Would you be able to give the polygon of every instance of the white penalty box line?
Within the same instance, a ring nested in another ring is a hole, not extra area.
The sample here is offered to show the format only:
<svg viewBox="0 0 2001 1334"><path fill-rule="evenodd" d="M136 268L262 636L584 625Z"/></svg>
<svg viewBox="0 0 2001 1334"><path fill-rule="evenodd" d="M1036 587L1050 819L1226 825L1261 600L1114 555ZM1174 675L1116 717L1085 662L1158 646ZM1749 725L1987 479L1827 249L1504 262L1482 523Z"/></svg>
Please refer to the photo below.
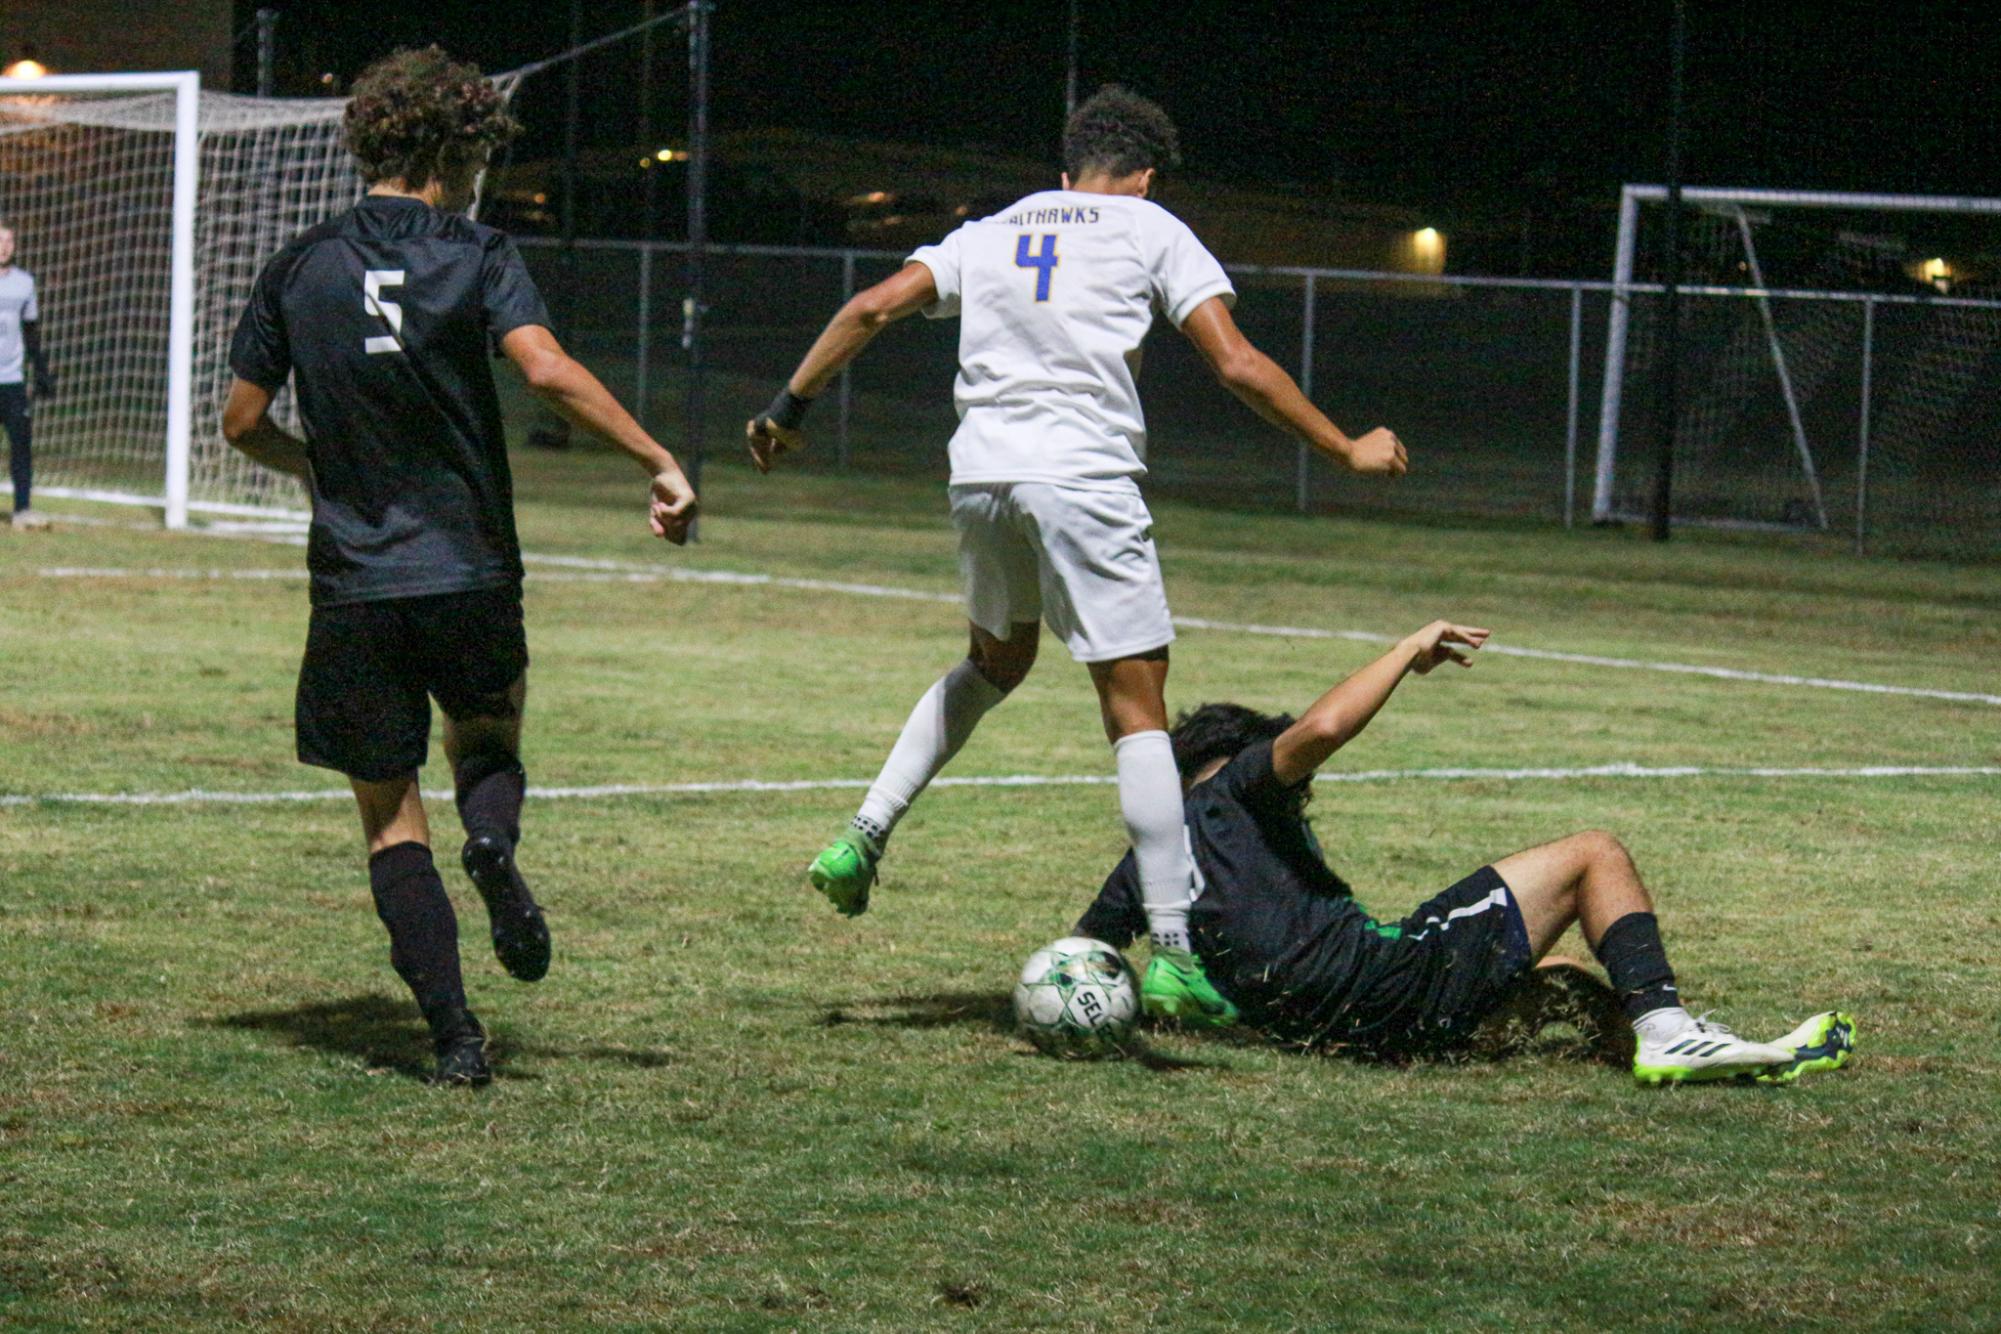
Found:
<svg viewBox="0 0 2001 1334"><path fill-rule="evenodd" d="M1494 768L1441 767L1320 773L1314 781L1324 784L1377 784L1401 782L1517 782L1605 780L1770 779L1872 780L1910 778L2001 777L2001 766L1922 766L1888 765L1833 767L1791 766L1650 766L1623 762L1579 767ZM174 792L0 794L0 809L45 806L145 807L258 806L348 801L352 794L344 789L243 792L191 789ZM866 790L868 779L741 780L533 787L526 795L542 801ZM1000 776L938 777L931 788L1051 788L1116 785L1111 775L1008 775ZM426 799L448 802L453 795L449 788L425 791Z"/></svg>
<svg viewBox="0 0 2001 1334"><path fill-rule="evenodd" d="M868 583L719 570L697 570L594 558L528 553L523 563L551 568L531 571L531 578L546 582L613 583L686 583L771 588L958 606L964 600L957 594ZM2001 707L2001 694L1943 689L1768 672L1722 666L1589 654L1489 642L1480 653L1619 670L1647 671L1794 688L1828 690ZM69 566L40 568L36 574L47 579L134 578L230 581L305 581L308 572L298 568L264 569ZM1176 627L1279 638L1391 644L1399 637L1378 632L1228 621L1201 617L1174 616Z"/></svg>

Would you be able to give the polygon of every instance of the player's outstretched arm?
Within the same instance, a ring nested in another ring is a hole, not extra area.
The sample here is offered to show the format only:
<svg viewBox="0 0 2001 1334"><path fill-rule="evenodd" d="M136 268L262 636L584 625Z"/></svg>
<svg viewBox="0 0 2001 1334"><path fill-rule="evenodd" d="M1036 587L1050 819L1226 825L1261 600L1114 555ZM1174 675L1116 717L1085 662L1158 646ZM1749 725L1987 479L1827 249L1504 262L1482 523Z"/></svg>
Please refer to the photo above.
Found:
<svg viewBox="0 0 2001 1334"><path fill-rule="evenodd" d="M1413 633L1371 664L1359 670L1328 691L1273 743L1273 765L1276 776L1288 785L1306 780L1334 753L1365 728L1407 673L1424 674L1448 660L1470 668L1471 658L1462 648L1477 650L1489 638L1490 630L1438 620Z"/></svg>
<svg viewBox="0 0 2001 1334"><path fill-rule="evenodd" d="M653 533L677 545L684 544L698 508L696 495L671 452L660 446L587 368L566 353L551 331L541 325L525 325L509 331L501 340L501 349L522 374L530 389L572 424L605 438L642 466L653 480L649 519Z"/></svg>
<svg viewBox="0 0 2001 1334"><path fill-rule="evenodd" d="M278 426L268 415L273 396L270 390L237 377L233 382L223 413L222 431L229 444L262 466L309 481L310 473L306 443Z"/></svg>
<svg viewBox="0 0 2001 1334"><path fill-rule="evenodd" d="M1408 470L1406 449L1391 430L1379 427L1355 439L1344 434L1305 397L1291 376L1251 343L1236 324L1222 297L1213 297L1199 304L1180 326L1225 387L1266 420L1307 441L1323 453L1357 473L1399 476Z"/></svg>
<svg viewBox="0 0 2001 1334"><path fill-rule="evenodd" d="M803 448L807 440L800 426L807 408L839 372L854 361L881 329L934 303L939 298L932 271L923 262L911 262L891 277L855 295L833 317L770 406L747 423L746 438L752 460L760 473L768 473L777 456Z"/></svg>

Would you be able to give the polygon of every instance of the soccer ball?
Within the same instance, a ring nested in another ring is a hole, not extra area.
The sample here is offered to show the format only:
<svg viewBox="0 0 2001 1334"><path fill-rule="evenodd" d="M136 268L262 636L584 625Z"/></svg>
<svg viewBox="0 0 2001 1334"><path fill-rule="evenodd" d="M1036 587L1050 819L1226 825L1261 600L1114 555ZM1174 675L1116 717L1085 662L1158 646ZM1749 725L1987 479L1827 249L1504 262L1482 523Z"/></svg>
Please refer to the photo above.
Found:
<svg viewBox="0 0 2001 1334"><path fill-rule="evenodd" d="M1133 971L1116 949L1098 940L1068 936L1038 950L1028 958L1013 994L1013 1006L1021 1031L1042 1051L1058 1056L1091 1057L1121 1052L1127 1044L1140 1008Z"/></svg>

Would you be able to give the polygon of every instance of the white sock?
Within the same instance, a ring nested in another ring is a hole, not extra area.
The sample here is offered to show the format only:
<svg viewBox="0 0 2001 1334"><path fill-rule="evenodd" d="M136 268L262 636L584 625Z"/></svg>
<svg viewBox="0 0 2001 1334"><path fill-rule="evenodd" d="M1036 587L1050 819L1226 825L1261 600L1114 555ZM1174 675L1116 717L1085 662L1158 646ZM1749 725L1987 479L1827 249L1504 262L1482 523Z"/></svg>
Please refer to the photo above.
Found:
<svg viewBox="0 0 2001 1334"><path fill-rule="evenodd" d="M1684 1007L1674 1006L1650 1011L1631 1022L1635 1033L1652 1040L1662 1040L1679 1032L1694 1022L1693 1016Z"/></svg>
<svg viewBox="0 0 2001 1334"><path fill-rule="evenodd" d="M1135 854L1153 948L1189 950L1188 913L1193 900L1194 872L1185 825L1182 788L1168 733L1156 730L1127 735L1114 744L1120 803Z"/></svg>
<svg viewBox="0 0 2001 1334"><path fill-rule="evenodd" d="M915 798L962 747L986 712L1005 698L1005 693L986 679L969 658L960 662L930 687L915 706L879 774L864 799L852 824L882 847Z"/></svg>

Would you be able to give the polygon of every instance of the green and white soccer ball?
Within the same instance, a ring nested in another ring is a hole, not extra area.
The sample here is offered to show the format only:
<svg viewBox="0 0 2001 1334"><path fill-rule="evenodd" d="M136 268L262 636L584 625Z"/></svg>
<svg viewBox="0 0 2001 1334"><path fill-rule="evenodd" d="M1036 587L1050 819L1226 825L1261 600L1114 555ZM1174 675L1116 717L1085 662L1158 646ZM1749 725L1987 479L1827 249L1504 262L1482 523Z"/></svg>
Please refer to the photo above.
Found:
<svg viewBox="0 0 2001 1334"><path fill-rule="evenodd" d="M1058 1056L1091 1057L1121 1052L1128 1044L1139 1012L1139 998L1133 971L1117 950L1101 941L1068 936L1036 951L1027 960L1013 994L1014 1010L1022 1033L1043 1051Z"/></svg>

